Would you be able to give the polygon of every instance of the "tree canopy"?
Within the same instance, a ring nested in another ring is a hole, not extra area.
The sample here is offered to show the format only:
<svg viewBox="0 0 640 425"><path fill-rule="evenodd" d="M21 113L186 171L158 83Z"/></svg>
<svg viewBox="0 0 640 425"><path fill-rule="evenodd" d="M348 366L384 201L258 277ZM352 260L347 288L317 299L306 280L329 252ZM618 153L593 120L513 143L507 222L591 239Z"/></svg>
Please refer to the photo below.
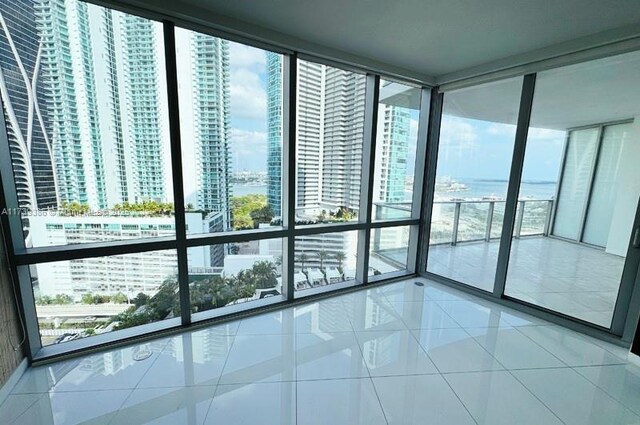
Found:
<svg viewBox="0 0 640 425"><path fill-rule="evenodd" d="M273 214L267 202L267 198L265 195L251 194L243 196L233 197L231 201L233 220L233 226L234 230L242 230L256 228L258 223L268 223L273 219Z"/></svg>

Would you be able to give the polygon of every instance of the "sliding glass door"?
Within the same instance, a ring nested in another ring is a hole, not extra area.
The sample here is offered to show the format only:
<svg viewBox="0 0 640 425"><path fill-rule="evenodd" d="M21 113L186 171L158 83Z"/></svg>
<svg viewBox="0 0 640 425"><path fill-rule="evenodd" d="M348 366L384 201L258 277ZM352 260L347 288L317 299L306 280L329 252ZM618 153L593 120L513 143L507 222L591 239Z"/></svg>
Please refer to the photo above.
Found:
<svg viewBox="0 0 640 425"><path fill-rule="evenodd" d="M505 291L507 296L606 328L611 328L618 301L627 302L627 294L620 294L620 289L633 284L624 282L626 270L637 269L634 254L628 262L627 257L640 191L640 168L636 165L640 154L639 98L629 88L637 83L640 67L640 55L635 53L538 73L537 78L519 193L520 204L527 204L532 196L526 186L548 187L547 195L552 194L547 210L539 213L548 219L549 232L534 236L527 236L513 232ZM526 209L516 219L516 224L533 219L534 211ZM614 75L620 76L621 80L606 78Z"/></svg>
<svg viewBox="0 0 640 425"><path fill-rule="evenodd" d="M434 191L426 270L428 274L491 292L497 297L507 297L621 334L624 327L640 259L640 223L638 217L638 202L640 195L640 92L640 51L546 71L527 77L536 85L528 88L519 78L444 92L436 169L432 170Z"/></svg>
<svg viewBox="0 0 640 425"><path fill-rule="evenodd" d="M492 291L494 283L510 168L513 151L519 100L522 86L522 77L445 93L435 181L435 195L432 209L427 271L487 291Z"/></svg>

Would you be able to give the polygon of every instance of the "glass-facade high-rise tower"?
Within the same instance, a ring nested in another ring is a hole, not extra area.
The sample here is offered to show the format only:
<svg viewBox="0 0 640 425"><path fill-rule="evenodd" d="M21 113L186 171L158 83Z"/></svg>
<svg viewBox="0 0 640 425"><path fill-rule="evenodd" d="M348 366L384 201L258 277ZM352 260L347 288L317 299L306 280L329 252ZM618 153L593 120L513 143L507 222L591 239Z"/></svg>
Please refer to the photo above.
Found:
<svg viewBox="0 0 640 425"><path fill-rule="evenodd" d="M375 198L387 203L399 203L407 201L405 191L410 134L410 126L411 112L409 108L386 104L380 104L379 117L383 119L378 123L378 129L376 150L379 157L379 170L381 174L379 187L375 186L379 191Z"/></svg>
<svg viewBox="0 0 640 425"><path fill-rule="evenodd" d="M229 96L230 86L229 63L229 41L207 35L191 32L190 37L191 59L191 85L193 89L193 141L195 148L197 171L196 180L197 202L198 208L210 212L221 212L225 214L227 222L231 222L230 211L231 186L230 141L230 109Z"/></svg>
<svg viewBox="0 0 640 425"><path fill-rule="evenodd" d="M268 203L274 216L281 216L282 200L282 175L281 171L282 165L282 95L282 55L271 52L266 52L267 74L267 146L268 153L267 164L267 197Z"/></svg>
<svg viewBox="0 0 640 425"><path fill-rule="evenodd" d="M129 126L129 140L132 157L132 179L135 201L152 200L164 201L167 197L164 177L165 169L163 162L163 148L161 122L161 97L159 91L161 63L158 59L158 42L162 43L156 35L156 24L146 19L130 15L119 14L123 49L122 59L124 64L125 85L124 90L127 119Z"/></svg>
<svg viewBox="0 0 640 425"><path fill-rule="evenodd" d="M299 61L298 68L297 142L296 149L297 173L296 208L307 208L318 206L330 208L344 207L357 211L360 199L362 160L362 139L364 128L364 101L366 80L363 75L307 61ZM378 152L379 160L382 164L380 180L384 182L377 197L385 203L404 202L411 113L409 109L392 105L380 105L383 111L378 126L379 147ZM279 85L282 70L268 62L268 82L267 99L269 123L277 123L269 129L268 185L270 205L274 208L279 199L272 195L280 183L280 151L274 148L280 133L271 130L279 129L282 116Z"/></svg>
<svg viewBox="0 0 640 425"><path fill-rule="evenodd" d="M50 91L42 71L43 44L36 25L37 4L32 0L17 0L0 2L0 96L2 101L13 165L19 206L25 208L46 208L56 206L57 202L51 160L52 152L49 115Z"/></svg>

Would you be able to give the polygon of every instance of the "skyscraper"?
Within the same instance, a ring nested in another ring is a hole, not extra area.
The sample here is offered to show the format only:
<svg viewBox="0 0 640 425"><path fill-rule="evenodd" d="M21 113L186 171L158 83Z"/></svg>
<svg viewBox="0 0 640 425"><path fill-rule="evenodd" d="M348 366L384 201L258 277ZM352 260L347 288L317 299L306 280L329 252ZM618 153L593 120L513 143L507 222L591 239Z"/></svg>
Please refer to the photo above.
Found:
<svg viewBox="0 0 640 425"><path fill-rule="evenodd" d="M123 49L122 57L125 80L124 90L127 119L129 126L129 140L132 157L132 169L133 200L138 202L144 200L153 200L164 201L167 197L164 175L166 166L163 162L164 146L161 127L161 102L166 103L165 97L159 95L161 62L159 60L157 43L163 43L162 39L157 41L156 32L157 23L146 19L126 14L117 14L121 21L121 33Z"/></svg>
<svg viewBox="0 0 640 425"><path fill-rule="evenodd" d="M191 55L191 74L193 93L193 118L195 151L197 168L196 185L198 208L211 212L224 212L227 222L231 223L230 210L231 187L230 182L231 170L229 137L230 139L230 109L229 96L230 86L229 63L229 44L226 40L190 31Z"/></svg>
<svg viewBox="0 0 640 425"><path fill-rule="evenodd" d="M52 125L52 144L59 202L70 202L75 201L88 204L94 208L106 207L104 164L102 156L100 133L96 96L91 39L87 3L71 2L66 3L62 0L42 0L37 7L36 20L43 44L42 58L44 79L52 94L50 105Z"/></svg>
<svg viewBox="0 0 640 425"><path fill-rule="evenodd" d="M138 202L145 200L167 201L168 196L163 159L163 124L166 102L160 94L162 78L158 39L159 24L149 20L76 1L52 0L37 0L36 12L37 29L42 38L42 54L43 82L50 92L47 104L51 118L51 140L58 198L60 202L78 202L96 209L106 208L123 201Z"/></svg>
<svg viewBox="0 0 640 425"><path fill-rule="evenodd" d="M335 207L345 207L355 210L359 207L360 199L364 125L365 86L367 81L364 75L331 67L326 67L324 106L323 140L322 149L322 203Z"/></svg>
<svg viewBox="0 0 640 425"><path fill-rule="evenodd" d="M296 199L292 204L299 208L319 205L321 201L321 172L324 108L325 66L313 62L299 61L298 66L297 122L296 171L297 184Z"/></svg>
<svg viewBox="0 0 640 425"><path fill-rule="evenodd" d="M267 70L267 148L268 152L267 165L267 195L268 203L274 216L281 216L282 198L282 176L281 172L282 162L282 127L283 123L282 116L282 55L271 52L266 52Z"/></svg>
<svg viewBox="0 0 640 425"><path fill-rule="evenodd" d="M407 161L409 145L411 110L407 108L394 105L380 103L379 108L376 150L377 156L376 171L380 173L379 184L375 186L379 193L375 194L374 198L386 203L394 203L405 202L405 180L407 173Z"/></svg>
<svg viewBox="0 0 640 425"><path fill-rule="evenodd" d="M51 165L52 146L49 131L50 126L48 105L50 94L42 74L41 58L43 46L36 25L36 3L32 0L17 0L0 2L0 97L2 101L13 165L19 206L26 208L45 208L57 205L53 173Z"/></svg>

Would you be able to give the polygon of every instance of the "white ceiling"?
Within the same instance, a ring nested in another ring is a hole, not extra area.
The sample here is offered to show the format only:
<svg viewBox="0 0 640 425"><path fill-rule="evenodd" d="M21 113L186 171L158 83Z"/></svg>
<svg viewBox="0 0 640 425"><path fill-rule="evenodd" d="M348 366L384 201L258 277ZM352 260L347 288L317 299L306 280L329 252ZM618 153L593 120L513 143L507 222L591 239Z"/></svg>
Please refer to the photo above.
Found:
<svg viewBox="0 0 640 425"><path fill-rule="evenodd" d="M640 117L640 51L630 53L545 71L538 73L537 78L531 118L531 126L541 128L563 130L571 128ZM516 124L522 77L471 87L445 95L445 112L452 115L487 121Z"/></svg>
<svg viewBox="0 0 640 425"><path fill-rule="evenodd" d="M425 75L437 77L594 34L626 26L640 27L640 0L374 0L123 0L129 3L145 4L152 9L173 10L181 16L192 16L204 20L214 16L230 18L267 31L272 31L299 41L313 44Z"/></svg>

